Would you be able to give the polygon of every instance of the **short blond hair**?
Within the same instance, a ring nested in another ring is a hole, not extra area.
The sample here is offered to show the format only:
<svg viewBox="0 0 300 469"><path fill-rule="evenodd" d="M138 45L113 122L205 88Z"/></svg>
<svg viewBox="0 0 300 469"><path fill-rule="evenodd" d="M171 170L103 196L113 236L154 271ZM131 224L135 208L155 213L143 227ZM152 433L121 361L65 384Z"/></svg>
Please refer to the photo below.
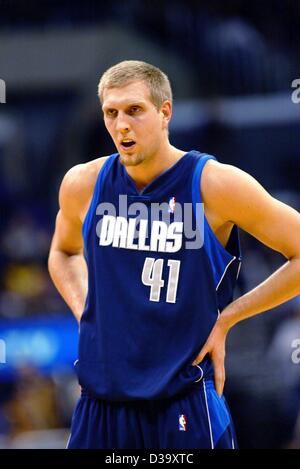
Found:
<svg viewBox="0 0 300 469"><path fill-rule="evenodd" d="M170 81L166 74L157 67L143 61L131 60L125 60L111 67L104 72L100 79L98 87L98 94L101 104L103 104L103 95L104 89L122 87L136 81L144 81L150 92L150 99L158 110L160 108L164 101L169 100L172 102L172 91Z"/></svg>

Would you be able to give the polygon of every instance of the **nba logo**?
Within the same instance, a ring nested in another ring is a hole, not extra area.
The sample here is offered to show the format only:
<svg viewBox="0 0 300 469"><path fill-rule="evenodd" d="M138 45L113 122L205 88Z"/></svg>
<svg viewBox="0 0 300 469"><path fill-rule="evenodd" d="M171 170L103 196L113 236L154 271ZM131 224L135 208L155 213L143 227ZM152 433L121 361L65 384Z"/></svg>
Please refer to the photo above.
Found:
<svg viewBox="0 0 300 469"><path fill-rule="evenodd" d="M176 202L176 198L175 197L171 197L173 198L170 198L169 202L169 206L168 211L170 213L174 213L175 209Z"/></svg>
<svg viewBox="0 0 300 469"><path fill-rule="evenodd" d="M182 415L179 415L179 430L182 431L186 431L187 420L185 415L184 414L180 414Z"/></svg>

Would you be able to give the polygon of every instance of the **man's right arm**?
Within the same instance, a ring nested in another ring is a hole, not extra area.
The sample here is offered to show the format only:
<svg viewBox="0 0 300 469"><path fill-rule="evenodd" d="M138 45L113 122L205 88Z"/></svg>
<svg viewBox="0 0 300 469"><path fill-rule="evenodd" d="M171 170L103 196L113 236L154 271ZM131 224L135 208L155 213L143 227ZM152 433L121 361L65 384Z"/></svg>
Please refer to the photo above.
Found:
<svg viewBox="0 0 300 469"><path fill-rule="evenodd" d="M85 209L91 195L88 187L82 187L83 174L85 165L78 165L71 169L65 176L60 187L59 198L60 209L57 215L55 230L51 245L48 262L49 273L57 289L69 306L79 323L84 307L87 293L88 283L87 267L83 254L82 226L84 209Z"/></svg>

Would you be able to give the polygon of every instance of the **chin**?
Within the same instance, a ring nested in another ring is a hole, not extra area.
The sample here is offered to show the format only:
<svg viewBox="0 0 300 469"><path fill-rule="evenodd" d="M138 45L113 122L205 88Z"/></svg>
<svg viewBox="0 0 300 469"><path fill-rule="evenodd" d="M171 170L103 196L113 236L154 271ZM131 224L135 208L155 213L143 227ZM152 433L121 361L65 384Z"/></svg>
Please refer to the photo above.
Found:
<svg viewBox="0 0 300 469"><path fill-rule="evenodd" d="M119 153L120 155L120 162L125 166L136 166L140 164L145 160L145 156L140 154L129 154Z"/></svg>

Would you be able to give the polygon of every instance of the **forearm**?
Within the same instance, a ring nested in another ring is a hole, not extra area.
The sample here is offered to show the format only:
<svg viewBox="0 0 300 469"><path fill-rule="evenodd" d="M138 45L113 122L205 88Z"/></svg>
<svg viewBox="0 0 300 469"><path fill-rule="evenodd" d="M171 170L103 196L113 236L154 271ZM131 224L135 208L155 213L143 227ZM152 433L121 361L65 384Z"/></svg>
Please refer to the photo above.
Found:
<svg viewBox="0 0 300 469"><path fill-rule="evenodd" d="M78 322L79 322L84 308L88 286L88 276L86 263L82 254L70 255L58 250L51 250L49 257L48 266L50 275L57 289L72 311Z"/></svg>
<svg viewBox="0 0 300 469"><path fill-rule="evenodd" d="M223 310L219 319L223 327L228 330L235 324L240 321L275 307L292 298L300 293L300 258L293 258L287 262L263 282L255 288L231 303Z"/></svg>

